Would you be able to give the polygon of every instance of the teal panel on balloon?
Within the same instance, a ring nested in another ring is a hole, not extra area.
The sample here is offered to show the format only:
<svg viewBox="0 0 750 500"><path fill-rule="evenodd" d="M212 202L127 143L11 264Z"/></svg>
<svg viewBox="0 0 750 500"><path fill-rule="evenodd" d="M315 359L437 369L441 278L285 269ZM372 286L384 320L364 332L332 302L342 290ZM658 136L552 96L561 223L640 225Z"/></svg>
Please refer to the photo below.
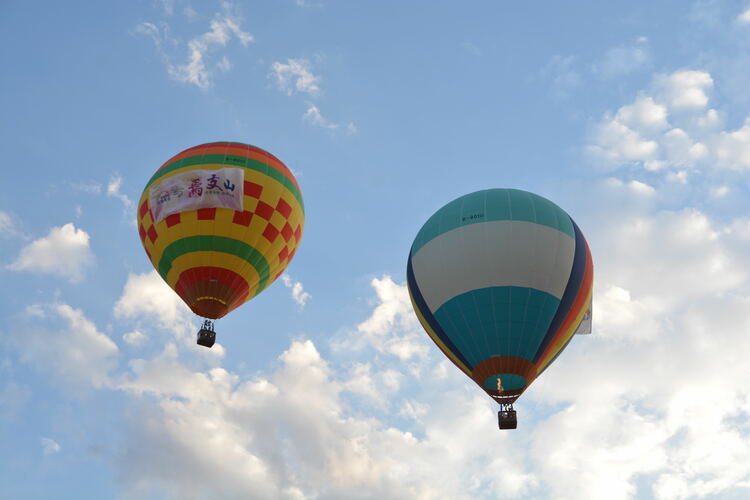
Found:
<svg viewBox="0 0 750 500"><path fill-rule="evenodd" d="M422 246L439 235L464 225L497 220L514 220L538 223L558 230L574 238L574 230L569 216L559 207L545 198L528 192L512 189L489 189L468 194L447 204L430 217L418 233L411 250L412 255L416 254Z"/></svg>
<svg viewBox="0 0 750 500"><path fill-rule="evenodd" d="M544 337L559 305L560 300L545 292L529 288L507 286L509 287L490 287L470 291L455 297L443 304L433 315L463 357L473 366L493 356L515 356L531 361Z"/></svg>

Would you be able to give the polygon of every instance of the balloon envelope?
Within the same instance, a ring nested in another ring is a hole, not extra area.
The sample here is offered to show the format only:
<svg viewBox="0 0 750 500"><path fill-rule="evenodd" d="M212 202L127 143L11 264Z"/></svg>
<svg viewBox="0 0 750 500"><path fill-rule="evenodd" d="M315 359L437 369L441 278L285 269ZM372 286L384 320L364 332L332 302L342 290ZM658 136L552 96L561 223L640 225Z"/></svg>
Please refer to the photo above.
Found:
<svg viewBox="0 0 750 500"><path fill-rule="evenodd" d="M593 263L587 243L578 227L566 212L550 201L538 195L516 189L490 189L465 195L447 204L430 217L419 232L411 248L407 268L407 282L413 306L424 329L447 357L496 401L513 402L541 374L565 347L590 311L593 280Z"/></svg>
<svg viewBox="0 0 750 500"><path fill-rule="evenodd" d="M216 320L254 297L272 283L285 269L297 250L304 227L304 207L299 187L290 170L273 155L257 147L234 142L218 142L195 146L176 155L159 168L146 185L138 205L138 231L145 250L154 267L168 284L197 315Z"/></svg>

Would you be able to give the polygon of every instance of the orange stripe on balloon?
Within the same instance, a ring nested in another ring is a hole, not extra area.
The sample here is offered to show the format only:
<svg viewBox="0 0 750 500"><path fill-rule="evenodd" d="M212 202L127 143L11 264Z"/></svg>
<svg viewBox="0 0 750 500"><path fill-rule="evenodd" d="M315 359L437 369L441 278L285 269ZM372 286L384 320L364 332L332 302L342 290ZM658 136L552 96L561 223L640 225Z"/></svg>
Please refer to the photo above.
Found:
<svg viewBox="0 0 750 500"><path fill-rule="evenodd" d="M176 161L186 158L212 154L227 155L238 156L262 162L277 170L290 180L299 192L300 189L295 178L286 165L273 155L253 146L236 143L213 143L199 146L186 150L172 157L159 168L159 170L163 169Z"/></svg>

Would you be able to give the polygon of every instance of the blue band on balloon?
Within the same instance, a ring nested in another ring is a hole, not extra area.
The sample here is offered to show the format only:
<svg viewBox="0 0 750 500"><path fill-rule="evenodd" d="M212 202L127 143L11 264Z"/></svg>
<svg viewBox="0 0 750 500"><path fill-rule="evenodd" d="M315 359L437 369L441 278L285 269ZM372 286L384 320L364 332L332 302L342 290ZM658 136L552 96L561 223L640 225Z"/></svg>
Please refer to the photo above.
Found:
<svg viewBox="0 0 750 500"><path fill-rule="evenodd" d="M538 350L537 350L532 362L537 363L558 331L574 303L577 296L584 277L587 263L586 244L582 234L576 223L571 219L575 234L575 251L573 263L569 280L567 284L557 311Z"/></svg>

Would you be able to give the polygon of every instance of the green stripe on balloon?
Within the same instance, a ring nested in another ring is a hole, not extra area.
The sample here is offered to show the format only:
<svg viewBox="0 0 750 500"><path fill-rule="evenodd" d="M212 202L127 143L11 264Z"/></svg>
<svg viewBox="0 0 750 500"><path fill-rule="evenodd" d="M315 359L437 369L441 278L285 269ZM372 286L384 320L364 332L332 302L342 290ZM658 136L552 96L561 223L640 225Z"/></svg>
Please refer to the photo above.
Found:
<svg viewBox="0 0 750 500"><path fill-rule="evenodd" d="M261 292L267 286L270 276L270 267L267 260L258 250L244 242L231 238L219 236L192 236L177 240L166 247L159 262L158 272L166 282L167 276L172 267L172 262L182 255L198 251L211 251L230 254L244 260L254 267L259 276L259 282L255 295Z"/></svg>
<svg viewBox="0 0 750 500"><path fill-rule="evenodd" d="M281 172L268 164L252 159L240 156L232 155L215 154L203 155L198 155L180 159L158 170L151 178L146 186L146 190L156 181L171 172L185 167L210 164L214 165L218 164L227 167L241 167L267 175L280 183L292 193L299 203L304 214L304 204L301 195L292 181Z"/></svg>

